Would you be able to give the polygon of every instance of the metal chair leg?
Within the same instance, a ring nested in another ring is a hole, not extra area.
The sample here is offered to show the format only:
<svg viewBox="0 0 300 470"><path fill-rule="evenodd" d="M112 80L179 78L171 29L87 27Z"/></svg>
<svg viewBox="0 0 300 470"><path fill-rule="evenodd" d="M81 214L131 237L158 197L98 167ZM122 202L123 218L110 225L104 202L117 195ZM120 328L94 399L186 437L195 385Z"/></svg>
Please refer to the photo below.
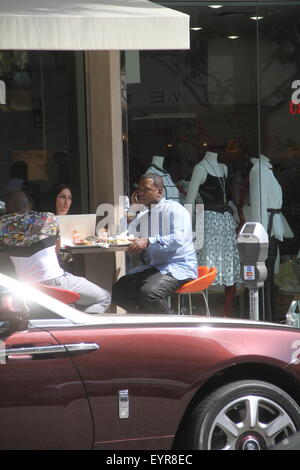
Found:
<svg viewBox="0 0 300 470"><path fill-rule="evenodd" d="M207 316L211 316L208 304L208 298L207 300L208 295L207 290L203 291L198 291L202 294L204 301L206 310L206 314ZM178 294L177 307L178 314L180 315L182 314L181 309L181 294ZM192 304L192 300L191 293L186 294L184 295L188 295L189 299L189 314L192 315L193 315Z"/></svg>
<svg viewBox="0 0 300 470"><path fill-rule="evenodd" d="M192 303L191 294L189 294L189 305L190 315L194 314L192 312Z"/></svg>
<svg viewBox="0 0 300 470"><path fill-rule="evenodd" d="M201 292L203 296L206 308L207 317L208 316L210 316L210 313L208 305L208 301L207 299L204 291L201 291Z"/></svg>

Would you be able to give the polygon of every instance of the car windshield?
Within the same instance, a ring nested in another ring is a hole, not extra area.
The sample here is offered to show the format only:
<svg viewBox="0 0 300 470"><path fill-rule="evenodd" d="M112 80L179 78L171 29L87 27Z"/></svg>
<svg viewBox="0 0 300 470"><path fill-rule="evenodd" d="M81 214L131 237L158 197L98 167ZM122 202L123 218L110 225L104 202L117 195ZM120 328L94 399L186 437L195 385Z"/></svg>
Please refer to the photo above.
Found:
<svg viewBox="0 0 300 470"><path fill-rule="evenodd" d="M27 284L21 282L1 273L0 274L0 296L8 292L13 295L14 298L26 304L29 310L29 319L38 319L61 318L66 319L76 324L86 323L89 316L47 295L35 288Z"/></svg>

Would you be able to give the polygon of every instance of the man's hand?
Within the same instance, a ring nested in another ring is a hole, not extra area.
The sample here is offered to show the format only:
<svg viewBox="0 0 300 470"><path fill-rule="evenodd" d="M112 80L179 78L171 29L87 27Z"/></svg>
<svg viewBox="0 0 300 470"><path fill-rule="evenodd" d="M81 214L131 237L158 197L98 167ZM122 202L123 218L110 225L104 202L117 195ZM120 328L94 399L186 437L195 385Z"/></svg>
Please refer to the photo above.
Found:
<svg viewBox="0 0 300 470"><path fill-rule="evenodd" d="M132 254L134 253L138 253L143 250L147 248L149 244L149 242L148 238L138 238L140 239L135 239L129 246L127 251Z"/></svg>

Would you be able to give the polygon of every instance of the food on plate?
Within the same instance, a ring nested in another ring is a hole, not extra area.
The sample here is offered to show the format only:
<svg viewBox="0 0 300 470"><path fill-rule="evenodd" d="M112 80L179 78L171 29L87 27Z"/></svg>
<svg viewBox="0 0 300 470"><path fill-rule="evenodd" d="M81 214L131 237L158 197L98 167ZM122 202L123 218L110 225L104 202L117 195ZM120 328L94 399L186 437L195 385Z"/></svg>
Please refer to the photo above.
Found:
<svg viewBox="0 0 300 470"><path fill-rule="evenodd" d="M95 236L89 236L86 238L85 239L81 238L80 234L77 230L73 230L72 233L72 238L73 244L77 246L80 245L92 245L98 242L98 238Z"/></svg>
<svg viewBox="0 0 300 470"><path fill-rule="evenodd" d="M85 239L79 239L75 241L73 241L74 246L75 245L94 245L94 243L89 241Z"/></svg>
<svg viewBox="0 0 300 470"><path fill-rule="evenodd" d="M85 241L87 241L93 243L98 243L99 240L97 236L92 235L87 237L86 236Z"/></svg>
<svg viewBox="0 0 300 470"><path fill-rule="evenodd" d="M122 236L116 237L108 237L107 240L108 243L118 245L130 244L134 239L134 238L126 236L127 237Z"/></svg>

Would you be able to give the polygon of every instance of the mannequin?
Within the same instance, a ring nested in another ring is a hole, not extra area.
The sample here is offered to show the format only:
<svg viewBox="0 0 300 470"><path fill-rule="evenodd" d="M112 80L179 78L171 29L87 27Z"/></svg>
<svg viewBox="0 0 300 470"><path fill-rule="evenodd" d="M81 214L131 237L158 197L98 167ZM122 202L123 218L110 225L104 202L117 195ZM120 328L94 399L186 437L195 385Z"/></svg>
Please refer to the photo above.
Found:
<svg viewBox="0 0 300 470"><path fill-rule="evenodd" d="M278 241L283 241L283 238L293 238L294 235L287 221L281 212L283 200L281 187L274 175L273 170L273 166L269 158L262 153L259 158L253 158L251 161L253 165L250 171L249 177L250 191L250 206L244 208L244 214L247 221L260 221L268 233L269 237L269 244L268 257L266 261L268 276L263 289L263 301L260 306L260 310L264 312L260 318L268 321L274 321L275 311L275 296L274 273L276 270L276 258L279 263L279 246Z"/></svg>
<svg viewBox="0 0 300 470"><path fill-rule="evenodd" d="M163 168L164 160L164 156L153 156L151 165L150 166L146 173L156 173L160 175L163 179L165 194L165 199L172 199L180 203L180 198L179 191L172 179L169 173Z"/></svg>
<svg viewBox="0 0 300 470"><path fill-rule="evenodd" d="M226 179L228 175L228 169L226 165L218 163L218 154L212 151L207 151L202 159L194 168L185 203L188 204L194 204L198 190L204 202L204 247L197 253L199 265L204 265L217 268L217 275L213 285L225 285L225 295L223 311L224 316L231 315L232 305L236 290L236 283L240 278L240 262L236 242L236 237L234 220L228 208Z"/></svg>

